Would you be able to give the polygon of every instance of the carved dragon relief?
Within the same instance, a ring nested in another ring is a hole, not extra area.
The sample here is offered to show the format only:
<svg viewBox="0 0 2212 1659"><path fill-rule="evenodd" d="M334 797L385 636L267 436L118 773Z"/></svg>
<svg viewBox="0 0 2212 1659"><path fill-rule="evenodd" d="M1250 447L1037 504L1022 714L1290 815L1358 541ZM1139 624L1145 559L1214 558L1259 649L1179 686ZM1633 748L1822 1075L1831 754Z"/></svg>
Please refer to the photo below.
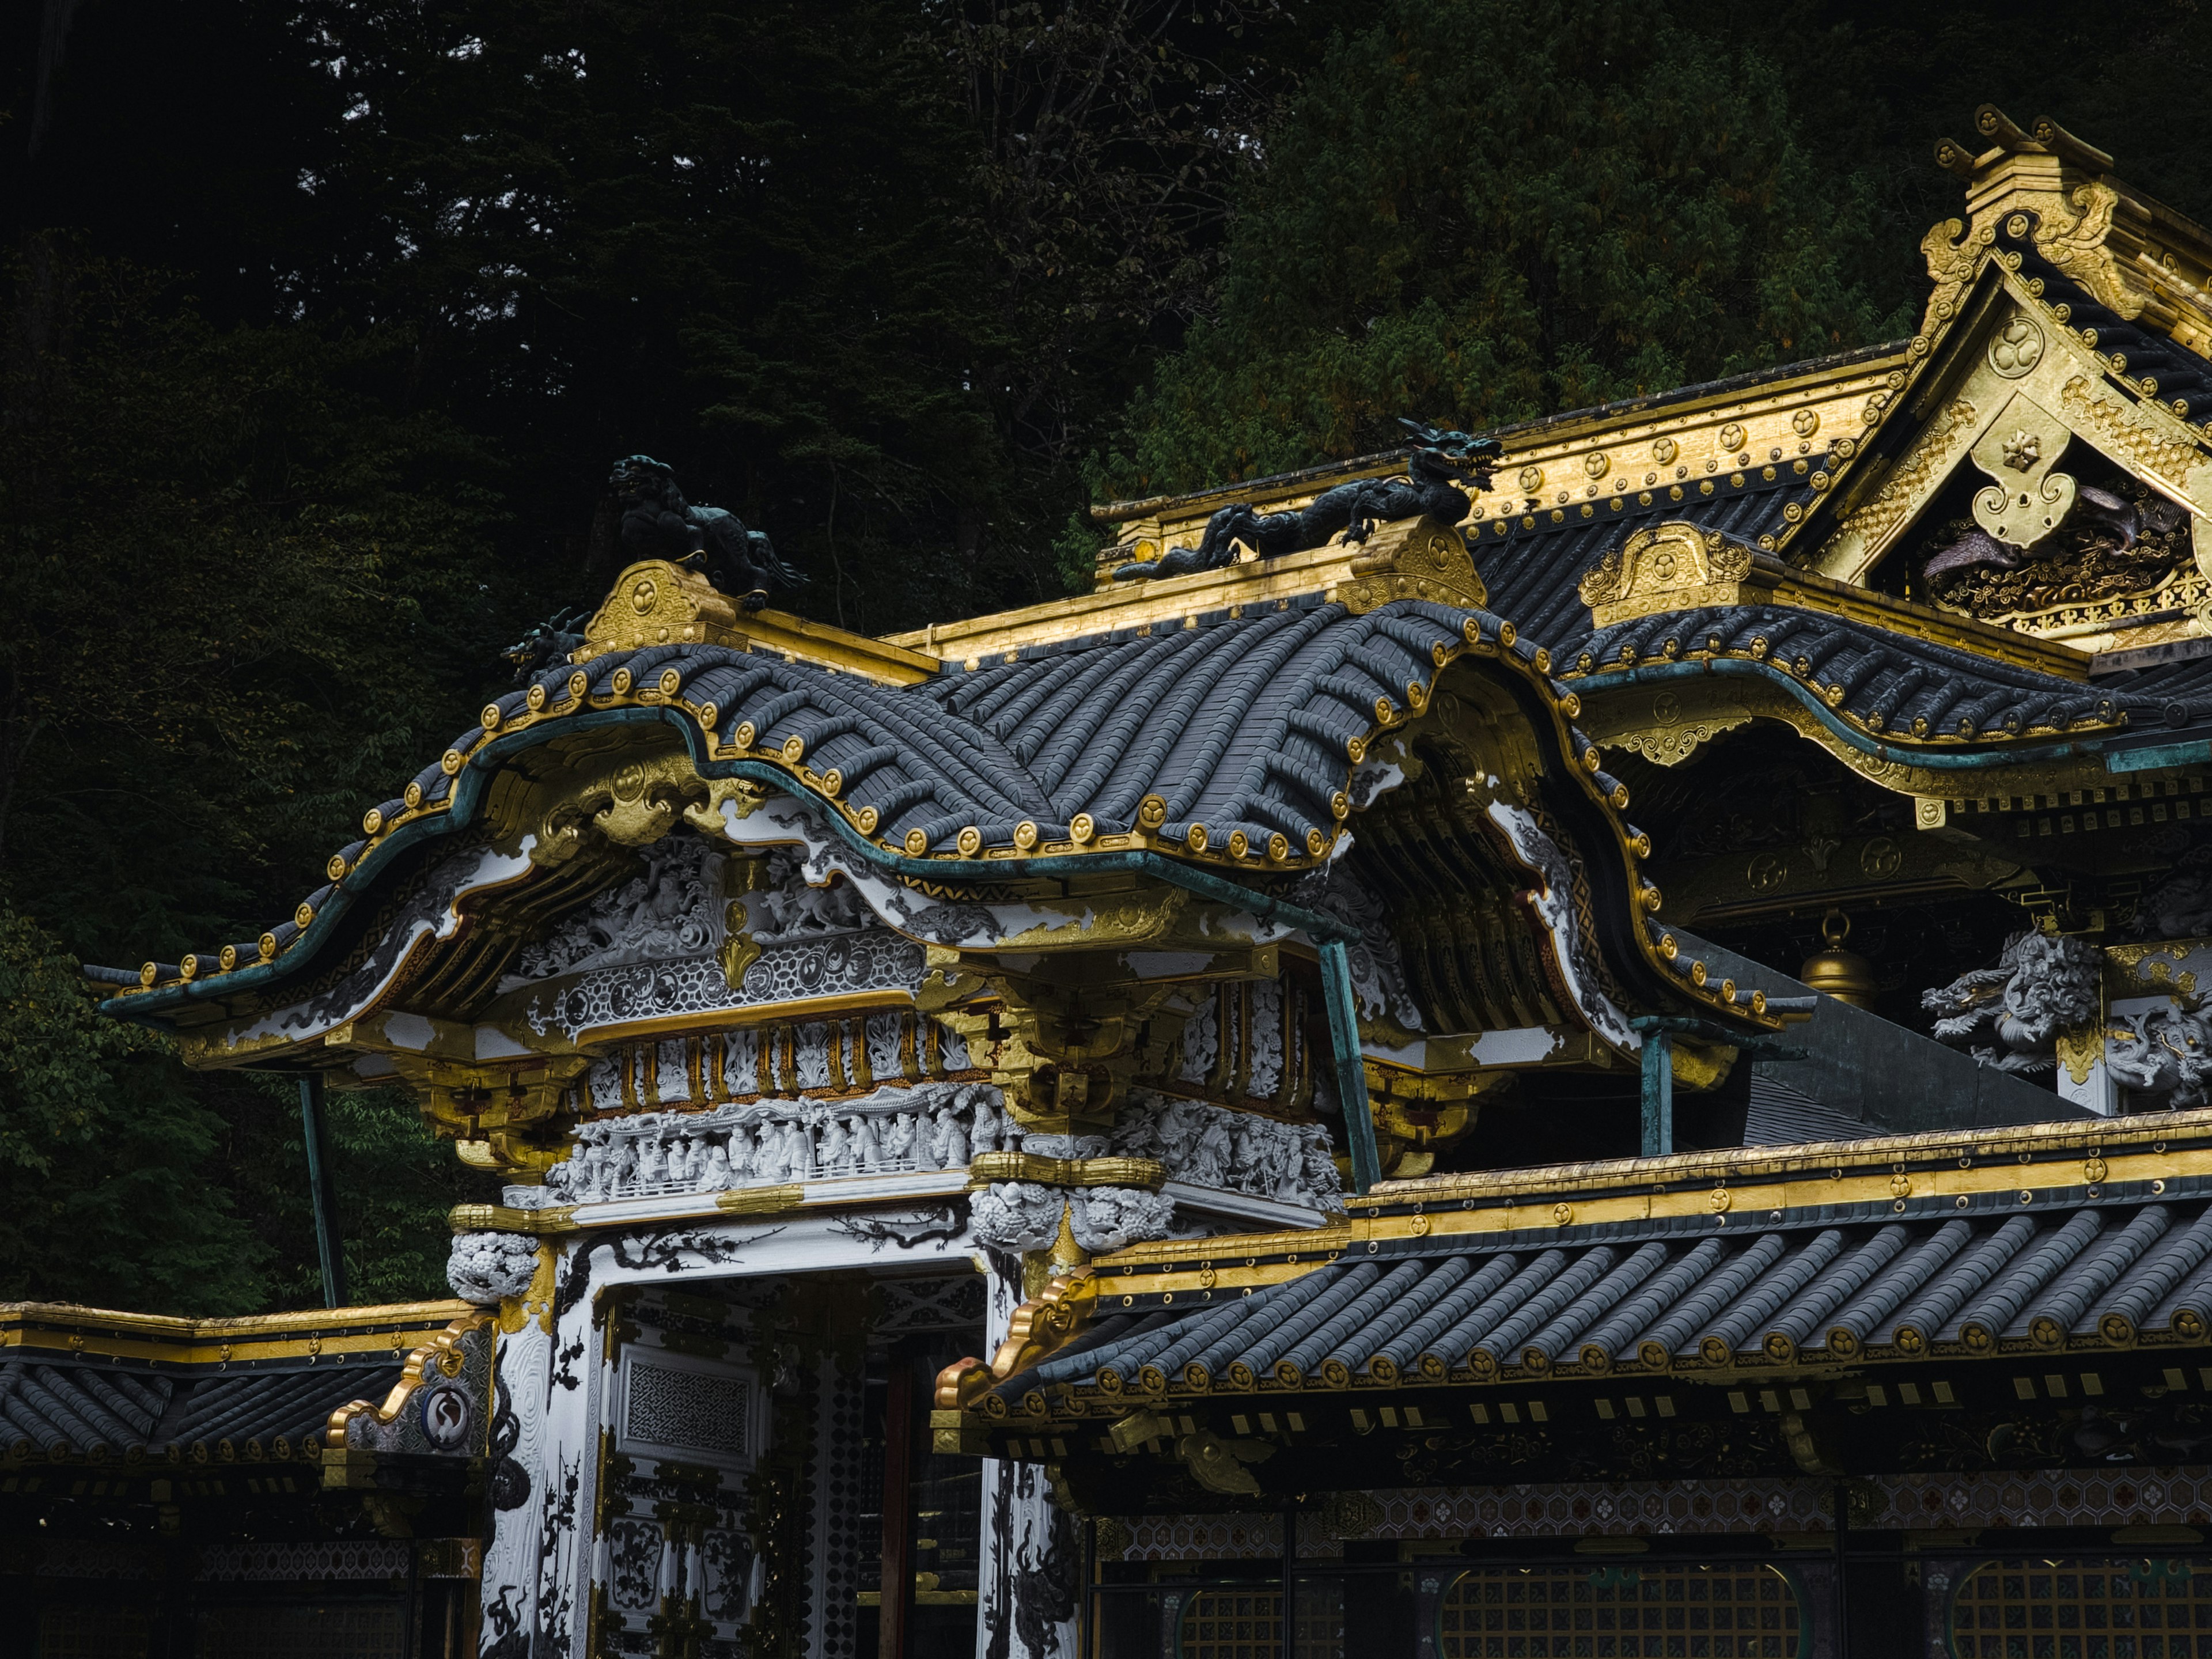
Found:
<svg viewBox="0 0 2212 1659"><path fill-rule="evenodd" d="M1972 544L1952 535L1932 568L1914 571L1929 581L1939 603L1952 603L1936 579L1953 567L1985 563L2008 569L2081 523L2083 514L2108 516L2124 505L2106 483L2092 488L2083 479L2103 477L2101 457L2193 514L2212 505L2212 467L2196 431L2148 396L2140 398L2112 382L2106 365L2011 273L2005 272L2001 303L1985 310L1972 339L1960 349L1969 365L1938 416L1929 422L1877 489L1847 513L1811 565L1821 575L1858 584L1899 547L1968 463L1987 481L1972 500ZM1954 605L1972 615L2046 634L2068 629L2085 618L2031 622L2013 614L2040 608L2033 600L2005 605ZM2150 592L2164 579L2158 571L2130 586ZM2047 605L2064 602L2061 579Z"/></svg>

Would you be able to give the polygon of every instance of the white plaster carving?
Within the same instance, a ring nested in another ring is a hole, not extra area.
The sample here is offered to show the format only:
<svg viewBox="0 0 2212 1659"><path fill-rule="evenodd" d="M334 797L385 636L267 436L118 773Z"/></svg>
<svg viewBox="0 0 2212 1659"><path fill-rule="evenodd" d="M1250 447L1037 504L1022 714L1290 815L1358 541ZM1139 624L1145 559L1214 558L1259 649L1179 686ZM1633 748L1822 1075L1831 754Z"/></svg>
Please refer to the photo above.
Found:
<svg viewBox="0 0 2212 1659"><path fill-rule="evenodd" d="M536 1271L539 1240L534 1236L494 1232L465 1232L454 1236L447 1269L448 1281L457 1297L487 1306L526 1292Z"/></svg>
<svg viewBox="0 0 2212 1659"><path fill-rule="evenodd" d="M721 939L721 856L696 837L679 836L663 840L646 854L644 872L597 896L566 916L546 938L524 947L517 957L518 973L501 981L502 991L536 980L589 969L712 953Z"/></svg>
<svg viewBox="0 0 2212 1659"><path fill-rule="evenodd" d="M1139 1189L1108 1187L1071 1188L1019 1182L995 1183L970 1197L974 1235L981 1243L1016 1253L1047 1248L1058 1237L1063 1209L1067 1212L1076 1241L1085 1249L1094 1253L1121 1249L1136 1241L1169 1237L1173 1229L1173 1201L1164 1196Z"/></svg>
<svg viewBox="0 0 2212 1659"><path fill-rule="evenodd" d="M1170 1179L1195 1186L1233 1190L1313 1209L1341 1210L1342 1187L1328 1130L1319 1124L1294 1124L1145 1091L1134 1091L1112 1134L1114 1149L1123 1155L1156 1158L1166 1165Z"/></svg>
<svg viewBox="0 0 2212 1659"><path fill-rule="evenodd" d="M2058 1034L2097 1018L2102 953L2080 939L2030 930L2010 939L1995 968L1971 971L1946 986L1923 993L1922 1006L1938 1016L1932 1032L1939 1040L1959 1046L1970 1045L1976 1059L2008 1072L2038 1072L2054 1065ZM1997 1046L1975 1040L1993 1037Z"/></svg>
<svg viewBox="0 0 2212 1659"><path fill-rule="evenodd" d="M1306 876L1290 890L1289 902L1360 929L1360 938L1347 946L1355 1003L1362 1018L1386 1018L1408 1031L1425 1030L1421 1012L1407 988L1400 948L1389 924L1389 913L1382 901L1361 885L1340 858L1325 869Z"/></svg>
<svg viewBox="0 0 2212 1659"><path fill-rule="evenodd" d="M617 1198L711 1192L855 1175L965 1168L976 1151L1021 1150L1022 1138L995 1087L984 1084L945 1082L881 1088L866 1096L842 1100L768 1097L703 1112L651 1112L586 1124L576 1131L574 1151L547 1172L545 1187L568 1202L599 1202Z"/></svg>
<svg viewBox="0 0 2212 1659"><path fill-rule="evenodd" d="M2117 1011L2107 1036L2105 1062L2114 1079L2141 1094L2164 1097L2156 1103L2166 1109L2193 1109L2212 1103L2212 1024L2196 1010L2171 1004L2126 1014Z"/></svg>

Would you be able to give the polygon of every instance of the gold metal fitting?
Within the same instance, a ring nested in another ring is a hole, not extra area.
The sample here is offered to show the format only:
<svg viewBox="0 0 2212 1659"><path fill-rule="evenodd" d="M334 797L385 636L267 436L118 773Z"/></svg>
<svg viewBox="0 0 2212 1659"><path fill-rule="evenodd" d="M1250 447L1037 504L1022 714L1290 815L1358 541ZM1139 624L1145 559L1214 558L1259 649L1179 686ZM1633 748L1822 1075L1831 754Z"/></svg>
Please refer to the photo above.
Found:
<svg viewBox="0 0 2212 1659"><path fill-rule="evenodd" d="M1186 835L1186 845L1190 852L1203 854L1207 848L1209 839L1206 826L1201 823L1194 823L1188 826Z"/></svg>
<svg viewBox="0 0 2212 1659"><path fill-rule="evenodd" d="M833 799L838 795L842 787L842 771L834 768L821 775L820 787L824 794Z"/></svg>
<svg viewBox="0 0 2212 1659"><path fill-rule="evenodd" d="M682 673L677 669L672 667L664 671L658 682L659 690L665 696L674 696L679 691L682 683Z"/></svg>
<svg viewBox="0 0 2212 1659"><path fill-rule="evenodd" d="M181 957L179 964L180 977L187 982L197 976L203 960L198 955L187 953Z"/></svg>
<svg viewBox="0 0 2212 1659"><path fill-rule="evenodd" d="M236 946L228 945L222 947L218 956L218 964L221 971L227 972L233 970L236 967L238 952Z"/></svg>
<svg viewBox="0 0 2212 1659"><path fill-rule="evenodd" d="M911 856L921 856L927 851L929 839L922 830L917 828L908 831L903 841L904 850Z"/></svg>
<svg viewBox="0 0 2212 1659"><path fill-rule="evenodd" d="M1498 632L1498 642L1501 647L1510 648L1515 642L1517 636L1517 630L1510 622L1501 622Z"/></svg>
<svg viewBox="0 0 2212 1659"><path fill-rule="evenodd" d="M545 689L542 684L534 684L529 688L526 700L527 707L533 711L541 710L546 701Z"/></svg>
<svg viewBox="0 0 2212 1659"><path fill-rule="evenodd" d="M1014 844L1018 850L1027 853L1036 846L1039 838L1038 828L1033 821L1024 819L1016 826L1013 836Z"/></svg>
<svg viewBox="0 0 2212 1659"><path fill-rule="evenodd" d="M1271 861L1279 863L1286 861L1290 855L1290 844L1286 836L1278 832L1270 835L1267 845L1267 856Z"/></svg>
<svg viewBox="0 0 2212 1659"><path fill-rule="evenodd" d="M1232 858L1242 859L1248 855L1249 849L1249 840L1246 832L1240 829L1232 831L1228 842L1227 850Z"/></svg>
<svg viewBox="0 0 2212 1659"><path fill-rule="evenodd" d="M488 703L480 713L480 724L486 732L497 731L501 720L501 713L496 703Z"/></svg>
<svg viewBox="0 0 2212 1659"><path fill-rule="evenodd" d="M458 750L449 749L441 757L441 769L448 776L457 775L465 763L465 757Z"/></svg>
<svg viewBox="0 0 2212 1659"><path fill-rule="evenodd" d="M1329 838L1319 827L1309 828L1306 836L1306 848L1310 856L1318 858L1323 855L1329 843Z"/></svg>
<svg viewBox="0 0 2212 1659"><path fill-rule="evenodd" d="M380 808L371 808L365 813L362 822L364 834L373 836L379 833L386 822Z"/></svg>
<svg viewBox="0 0 2212 1659"><path fill-rule="evenodd" d="M860 807L854 813L854 823L863 835L872 836L879 821L878 810L871 805Z"/></svg>
<svg viewBox="0 0 2212 1659"><path fill-rule="evenodd" d="M264 962L273 960L277 951L276 941L273 932L264 932L256 943L260 960Z"/></svg>
<svg viewBox="0 0 2212 1659"><path fill-rule="evenodd" d="M295 908L294 921L296 927L303 931L312 924L315 913L312 906L303 901Z"/></svg>
<svg viewBox="0 0 2212 1659"><path fill-rule="evenodd" d="M1346 792L1340 790L1333 793L1330 801L1330 808L1333 817L1340 823L1347 818L1352 806Z"/></svg>
<svg viewBox="0 0 2212 1659"><path fill-rule="evenodd" d="M632 687L633 678L629 669L626 666L617 670L612 678L611 690L617 695L627 694Z"/></svg>
<svg viewBox="0 0 2212 1659"><path fill-rule="evenodd" d="M736 746L742 749L749 749L753 746L758 735L757 730L753 722L748 720L740 723L732 735L732 739Z"/></svg>
<svg viewBox="0 0 2212 1659"><path fill-rule="evenodd" d="M326 878L334 884L343 878L348 872L349 866L342 854L332 854L325 866Z"/></svg>
<svg viewBox="0 0 2212 1659"><path fill-rule="evenodd" d="M702 729L711 732L719 722L720 712L717 704L711 701L701 706L697 713L697 718Z"/></svg>
<svg viewBox="0 0 2212 1659"><path fill-rule="evenodd" d="M579 668L568 678L567 689L572 700L580 702L586 696L591 677L584 671Z"/></svg>
<svg viewBox="0 0 2212 1659"><path fill-rule="evenodd" d="M1079 845L1086 845L1092 840L1096 832L1096 824L1093 817L1087 813L1079 813L1071 820L1070 830L1071 838Z"/></svg>
<svg viewBox="0 0 2212 1659"><path fill-rule="evenodd" d="M151 988L157 981L159 977L159 965L151 960L143 963L139 972L139 981L142 987Z"/></svg>
<svg viewBox="0 0 2212 1659"><path fill-rule="evenodd" d="M781 748L781 757L788 764L795 766L800 763L805 754L805 743L804 738L794 733L785 740Z"/></svg>
<svg viewBox="0 0 2212 1659"><path fill-rule="evenodd" d="M418 808L422 805L423 794L422 787L418 781L410 781L402 794L406 805L409 808Z"/></svg>
<svg viewBox="0 0 2212 1659"><path fill-rule="evenodd" d="M1140 799L1137 811L1137 820L1139 825L1148 830L1156 830L1165 822L1168 813L1168 805L1164 797L1154 793L1148 793Z"/></svg>
<svg viewBox="0 0 2212 1659"><path fill-rule="evenodd" d="M956 846L963 856L973 858L981 850L982 839L979 827L971 825L962 828L956 838Z"/></svg>
<svg viewBox="0 0 2212 1659"><path fill-rule="evenodd" d="M1551 667L1551 656L1547 648L1540 647L1534 654L1533 665L1539 674L1548 674Z"/></svg>

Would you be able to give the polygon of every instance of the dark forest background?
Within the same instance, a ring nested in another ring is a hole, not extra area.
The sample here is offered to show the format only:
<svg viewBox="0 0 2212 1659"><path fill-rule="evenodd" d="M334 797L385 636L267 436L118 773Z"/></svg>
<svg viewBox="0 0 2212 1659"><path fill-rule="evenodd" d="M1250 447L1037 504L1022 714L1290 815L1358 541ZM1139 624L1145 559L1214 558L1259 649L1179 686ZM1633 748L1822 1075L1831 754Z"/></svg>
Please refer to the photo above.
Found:
<svg viewBox="0 0 2212 1659"><path fill-rule="evenodd" d="M2212 217L2212 154L2203 145L2212 21L2195 0L2150 0L2120 15L2045 3L1705 6L1474 0L47 0L7 12L0 178L0 1293L156 1310L234 1313L318 1300L295 1096L247 1074L186 1074L158 1038L94 1014L76 962L131 965L253 935L319 882L322 861L504 681L496 651L558 605L595 603L614 571L608 465L635 450L673 464L691 497L737 510L811 574L795 608L870 633L1038 600L1081 584L1097 542L1086 503L1268 472L1387 447L1396 414L1482 427L1907 333L1925 289L1916 244L1959 200L1930 151L1987 100L2023 121L2046 113L2116 155L2123 176L2191 215ZM471 1181L393 1095L335 1097L346 1255L355 1300L443 1294L444 1212Z"/></svg>

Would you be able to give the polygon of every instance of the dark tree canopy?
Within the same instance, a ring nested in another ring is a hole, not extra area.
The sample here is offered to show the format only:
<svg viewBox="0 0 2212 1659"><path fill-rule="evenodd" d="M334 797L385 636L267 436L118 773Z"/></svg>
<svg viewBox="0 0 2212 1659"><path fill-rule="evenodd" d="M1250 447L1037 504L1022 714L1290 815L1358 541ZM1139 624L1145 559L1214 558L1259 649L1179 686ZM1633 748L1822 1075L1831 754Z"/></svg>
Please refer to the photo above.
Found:
<svg viewBox="0 0 2212 1659"><path fill-rule="evenodd" d="M1405 414L1468 429L1886 337L1917 314L1921 230L1956 210L1956 184L1926 159L1984 100L2065 122L2179 210L2212 215L2212 164L2198 144L2212 22L2191 0L2152 0L2124 21L2056 3L1772 8L1745 18L1687 6L1346 0L659 0L43 2L3 15L0 283L0 1292L216 1312L315 1299L295 1101L283 1083L187 1073L158 1041L94 1018L71 964L135 962L258 932L318 882L324 859L506 678L497 650L558 608L597 603L618 560L609 463L640 451L673 464L690 499L732 509L811 574L799 608L872 634L1048 597L1089 580L1088 496L1200 484L1382 447ZM360 1297L437 1293L446 1207L476 1182L393 1097L360 1095L335 1105L350 1279Z"/></svg>

